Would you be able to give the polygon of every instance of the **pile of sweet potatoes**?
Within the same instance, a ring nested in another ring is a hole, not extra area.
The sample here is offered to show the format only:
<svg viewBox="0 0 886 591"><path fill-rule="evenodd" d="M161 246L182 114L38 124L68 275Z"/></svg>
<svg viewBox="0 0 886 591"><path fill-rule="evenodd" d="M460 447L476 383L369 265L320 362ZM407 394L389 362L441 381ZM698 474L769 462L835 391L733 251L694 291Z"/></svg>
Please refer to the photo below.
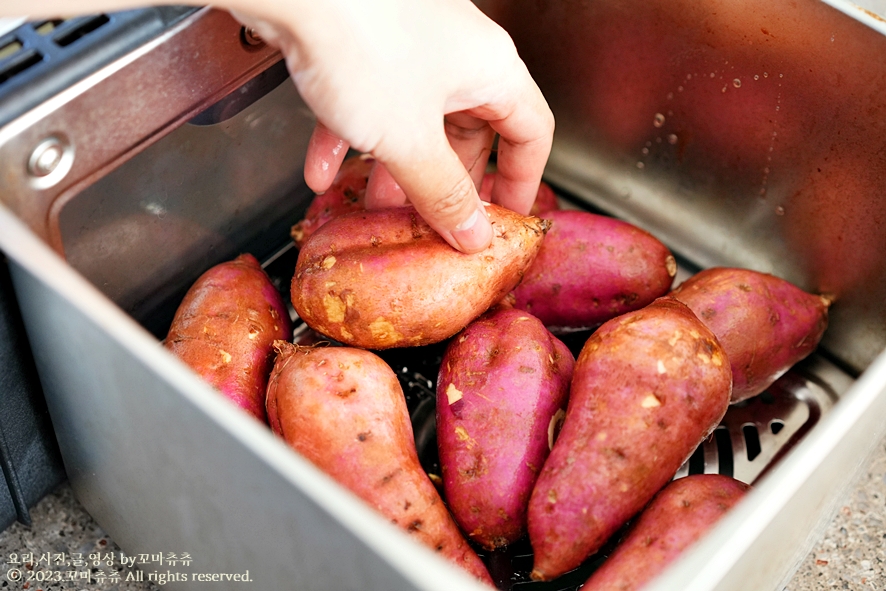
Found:
<svg viewBox="0 0 886 591"><path fill-rule="evenodd" d="M207 271L187 294L164 344L229 399L261 420L295 449L419 541L490 585L492 580L480 555L527 539L534 553L532 579L553 580L583 563L634 523L586 588L639 588L716 522L744 493L748 485L720 476L687 477L669 484L682 464L719 423L730 404L758 394L817 346L827 325L829 299L806 292L775 276L744 269L711 268L673 289L677 263L667 247L649 233L623 221L582 211L560 210L548 186L540 187L537 215L523 216L491 204L486 208L494 229L493 245L471 256L451 249L411 207L366 211L361 204L372 160L347 161L331 190L318 198L292 233L300 249L289 292L295 313L330 346L293 345L289 313L256 260L248 254ZM436 382L436 437L441 473L433 478L420 465L403 393L394 371L373 351L435 344L445 346ZM560 337L582 335L570 350Z"/></svg>

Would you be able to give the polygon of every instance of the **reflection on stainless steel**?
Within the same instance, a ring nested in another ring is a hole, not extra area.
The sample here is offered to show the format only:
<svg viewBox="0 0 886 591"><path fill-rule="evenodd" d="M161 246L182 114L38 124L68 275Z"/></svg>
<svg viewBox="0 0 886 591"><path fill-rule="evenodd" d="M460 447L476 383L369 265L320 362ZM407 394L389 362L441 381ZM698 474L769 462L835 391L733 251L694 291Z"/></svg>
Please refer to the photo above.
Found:
<svg viewBox="0 0 886 591"><path fill-rule="evenodd" d="M648 228L679 252L702 266L734 265L775 273L809 290L837 296L824 346L844 363L860 372L886 344L886 200L881 196L886 176L886 60L886 36L820 2L807 0L788 3L673 0L617 0L612 2L485 0L478 4L507 29L554 111L558 127L547 178L605 209ZM872 18L857 8L853 14Z"/></svg>
<svg viewBox="0 0 886 591"><path fill-rule="evenodd" d="M223 259L235 257L242 248L269 249L255 243L263 239L275 249L295 218L300 202L292 193L307 193L300 167L313 123L291 83L283 83L261 100L226 121L212 125L183 125L66 201L63 207L53 209L50 227L60 235L67 261L120 306L160 335L185 290L199 273ZM158 316L158 307L167 305L169 312Z"/></svg>
<svg viewBox="0 0 886 591"><path fill-rule="evenodd" d="M117 165L165 134L177 124L198 112L280 59L278 51L267 46L253 46L243 43L240 24L225 12L202 9L153 41L75 85L0 130L0 199L38 234L60 249L60 236L52 234L48 225L51 207L59 208L81 187L93 182L108 169ZM49 137L65 137L77 154L68 173L56 183L37 182L28 172L29 155ZM212 53L203 53L209 46Z"/></svg>

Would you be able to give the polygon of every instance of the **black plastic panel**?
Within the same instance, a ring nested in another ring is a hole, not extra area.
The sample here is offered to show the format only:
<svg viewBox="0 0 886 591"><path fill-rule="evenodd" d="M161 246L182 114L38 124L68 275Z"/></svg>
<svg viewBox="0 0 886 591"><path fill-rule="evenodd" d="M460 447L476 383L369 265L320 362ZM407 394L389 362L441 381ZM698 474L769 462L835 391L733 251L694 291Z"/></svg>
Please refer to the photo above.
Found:
<svg viewBox="0 0 886 591"><path fill-rule="evenodd" d="M30 349L13 291L5 258L0 257L0 461L6 486L0 485L0 529L4 529L16 520L30 526L29 508L64 480L66 476Z"/></svg>

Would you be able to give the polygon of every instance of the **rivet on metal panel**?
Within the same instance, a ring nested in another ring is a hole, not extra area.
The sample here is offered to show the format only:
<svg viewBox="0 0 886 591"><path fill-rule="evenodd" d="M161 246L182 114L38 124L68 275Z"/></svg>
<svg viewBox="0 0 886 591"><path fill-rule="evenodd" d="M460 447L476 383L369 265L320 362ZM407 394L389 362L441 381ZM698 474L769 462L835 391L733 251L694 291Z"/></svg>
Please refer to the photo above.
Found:
<svg viewBox="0 0 886 591"><path fill-rule="evenodd" d="M252 27L246 27L244 26L241 30L241 38L244 43L248 45L253 46L263 45L264 41Z"/></svg>
<svg viewBox="0 0 886 591"><path fill-rule="evenodd" d="M63 136L53 135L41 141L31 153L27 165L27 171L31 178L30 184L37 189L45 189L57 184L68 172L72 167L74 153L73 146Z"/></svg>

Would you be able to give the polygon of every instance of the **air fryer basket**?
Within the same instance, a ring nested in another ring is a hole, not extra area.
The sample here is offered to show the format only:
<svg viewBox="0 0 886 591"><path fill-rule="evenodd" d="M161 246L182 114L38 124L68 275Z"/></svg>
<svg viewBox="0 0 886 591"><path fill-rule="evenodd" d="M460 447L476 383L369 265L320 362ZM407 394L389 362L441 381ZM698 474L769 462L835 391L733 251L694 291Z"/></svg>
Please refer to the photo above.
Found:
<svg viewBox="0 0 886 591"><path fill-rule="evenodd" d="M126 552L185 551L194 556L193 572L249 572L256 583L277 589L480 589L476 582L411 540L215 393L159 345L178 299L204 269L243 250L255 251L285 293L295 253L285 234L311 200L298 169L313 122L290 84L281 84L280 55L246 37L240 25L222 13L202 8L135 50L0 127L0 247L6 255L69 478L80 501ZM881 23L848 4L835 3L845 14L813 0L732 12L728 2L685 3L618 1L607 3L477 2L511 32L557 115L558 131L546 177L574 207L595 208L639 224L663 239L684 261L681 277L698 268L725 263L774 272L810 290L840 292L825 345L759 398L737 406L680 472L725 472L754 483L754 490L705 539L653 584L652 589L777 589L789 576L833 511L833 505L884 432L886 401L886 325L882 303L886 287L883 205L875 186L886 165L879 156L886 64L865 58L886 49ZM432 414L438 347L382 353L404 384L425 468L435 470ZM525 543L506 551L485 557L501 589L575 589L599 557L554 584L527 582L528 558ZM59 153L58 166L46 173L33 165L48 146ZM236 104L238 87L257 102ZM569 336L571 346L580 346L582 335ZM797 120L807 127L788 133Z"/></svg>

